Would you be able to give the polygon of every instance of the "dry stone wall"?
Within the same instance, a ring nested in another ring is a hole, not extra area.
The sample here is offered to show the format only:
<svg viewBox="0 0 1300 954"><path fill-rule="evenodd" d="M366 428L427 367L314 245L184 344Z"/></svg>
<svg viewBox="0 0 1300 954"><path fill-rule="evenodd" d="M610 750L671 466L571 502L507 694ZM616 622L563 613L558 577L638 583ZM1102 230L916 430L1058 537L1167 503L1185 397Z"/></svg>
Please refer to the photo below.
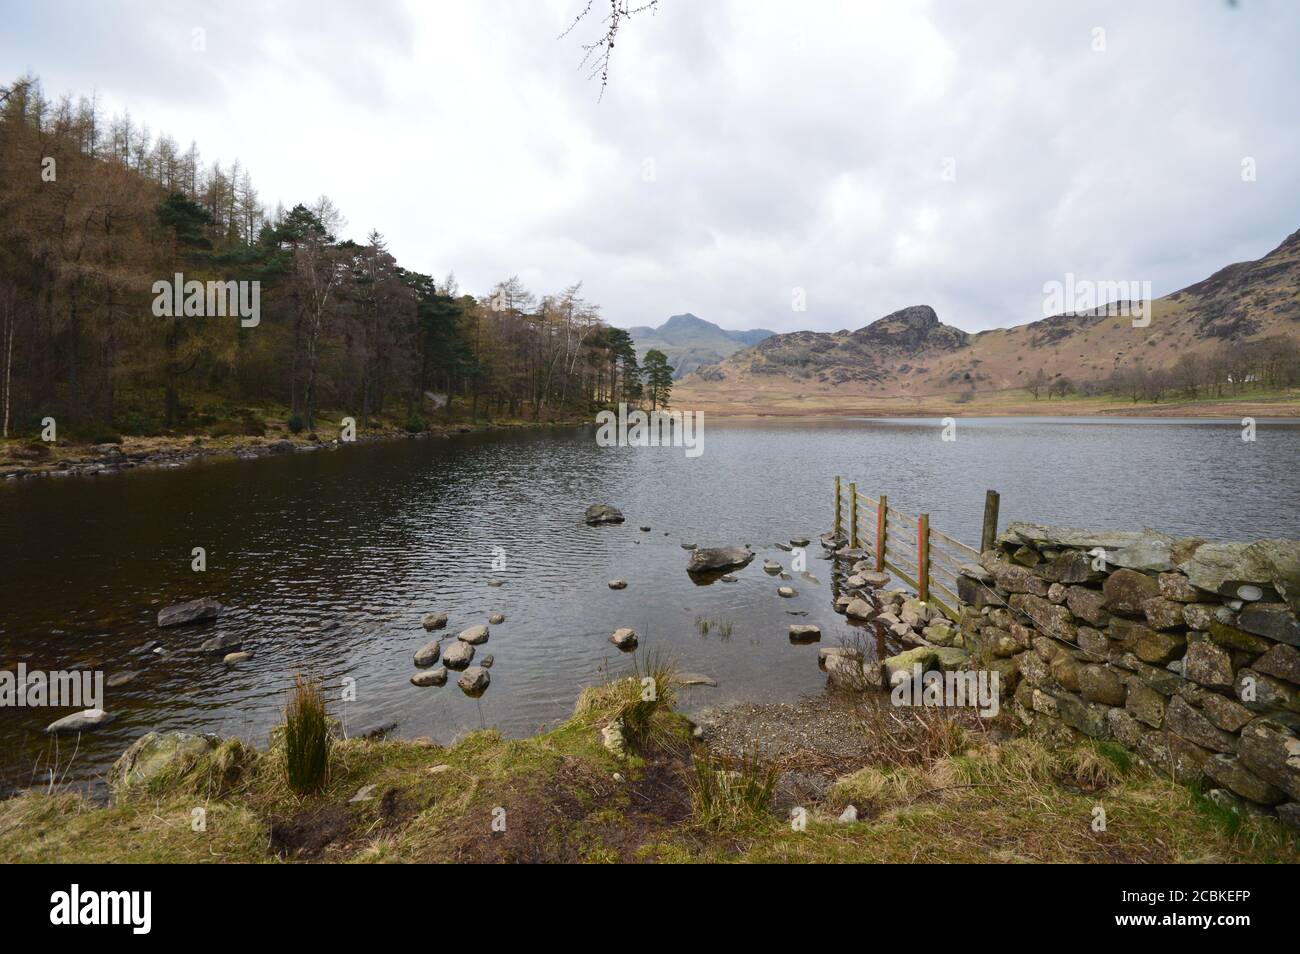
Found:
<svg viewBox="0 0 1300 954"><path fill-rule="evenodd" d="M966 566L958 580L962 606L960 626L971 667L998 670L1003 693L1014 715L1034 731L1114 740L1180 781L1205 787L1216 801L1246 811L1273 814L1295 828L1300 821L1300 541L1264 540L1249 544L1219 544L1156 533L1096 531L1017 523L1009 526L976 565Z"/></svg>

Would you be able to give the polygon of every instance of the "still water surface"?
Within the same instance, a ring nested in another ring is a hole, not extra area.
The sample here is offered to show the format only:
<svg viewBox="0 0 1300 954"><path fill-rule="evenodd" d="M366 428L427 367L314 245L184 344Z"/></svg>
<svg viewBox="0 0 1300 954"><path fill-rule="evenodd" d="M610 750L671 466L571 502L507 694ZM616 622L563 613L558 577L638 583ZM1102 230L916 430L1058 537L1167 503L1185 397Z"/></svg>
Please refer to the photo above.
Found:
<svg viewBox="0 0 1300 954"><path fill-rule="evenodd" d="M833 612L830 565L809 548L811 580L795 575L796 599L780 599L761 559L790 560L774 543L828 529L835 473L910 513L927 510L935 527L965 542L977 543L985 488L1002 492L1002 519L1129 529L1145 527L1221 540L1300 535L1300 422L1262 422L1255 443L1243 443L1237 422L1040 419L961 419L955 443L940 441L940 421L908 419L709 425L702 456L688 459L680 448L600 448L593 428L502 431L245 461L221 460L177 470L141 470L107 477L9 481L0 486L0 668L139 670L137 679L105 694L113 725L58 744L67 779L95 783L133 738L153 728L216 732L264 744L296 671L317 672L337 696L346 678L355 679L356 701L334 705L351 733L395 722L397 735L451 741L468 729L489 726L518 737L568 716L580 688L631 665L607 640L612 630L629 625L641 635L641 652L659 648L720 684L686 690L686 710L740 701L793 699L824 686L813 646L789 644L790 622L817 622L827 645L851 634L849 623ZM455 686L411 687L411 654L427 640L419 618L430 610L449 613L448 635L500 612L507 617L477 654L493 653L492 685L482 699L469 699ZM29 784L51 745L42 728L70 710L0 708L0 790ZM694 584L685 572L684 541L703 546L750 543L759 555L734 583ZM153 619L160 606L213 595L227 607L219 623L159 631ZM253 658L235 669L192 651L202 640L225 631L239 634ZM581 512L591 502L611 502L628 517L622 526L586 527ZM191 549L207 549L207 572L190 570ZM629 581L623 592L607 589L613 577ZM716 621L703 635L698 620Z"/></svg>

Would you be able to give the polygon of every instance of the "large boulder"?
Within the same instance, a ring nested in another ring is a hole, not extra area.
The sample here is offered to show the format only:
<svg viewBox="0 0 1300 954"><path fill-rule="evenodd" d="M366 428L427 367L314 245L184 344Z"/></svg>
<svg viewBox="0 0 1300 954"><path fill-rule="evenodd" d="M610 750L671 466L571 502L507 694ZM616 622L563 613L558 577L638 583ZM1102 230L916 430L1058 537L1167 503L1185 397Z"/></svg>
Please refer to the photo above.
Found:
<svg viewBox="0 0 1300 954"><path fill-rule="evenodd" d="M746 546L702 548L691 551L687 569L687 573L694 574L715 573L745 567L754 557L754 553Z"/></svg>
<svg viewBox="0 0 1300 954"><path fill-rule="evenodd" d="M622 523L625 519L621 511L609 504L593 504L586 509L584 517L586 523L593 526L614 523Z"/></svg>
<svg viewBox="0 0 1300 954"><path fill-rule="evenodd" d="M222 609L221 604L213 598L206 597L199 599L167 607L157 613L157 625L161 627L173 627L217 619Z"/></svg>
<svg viewBox="0 0 1300 954"><path fill-rule="evenodd" d="M111 768L107 780L110 794L114 801L119 801L135 788L147 788L159 779L174 779L189 771L199 760L217 748L218 742L215 736L207 736L177 731L162 733L151 731L136 739Z"/></svg>

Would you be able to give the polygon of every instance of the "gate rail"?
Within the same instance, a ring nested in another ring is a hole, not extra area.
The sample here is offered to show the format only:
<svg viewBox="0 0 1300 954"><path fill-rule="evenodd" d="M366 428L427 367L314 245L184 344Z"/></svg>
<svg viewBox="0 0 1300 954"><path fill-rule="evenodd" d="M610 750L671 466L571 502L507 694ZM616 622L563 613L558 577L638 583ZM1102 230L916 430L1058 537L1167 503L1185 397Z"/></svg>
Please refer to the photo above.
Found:
<svg viewBox="0 0 1300 954"><path fill-rule="evenodd" d="M953 620L959 618L953 607L961 603L957 590L957 579L962 564L978 560L981 552L993 547L996 540L1000 495L992 489L986 492L980 550L975 549L932 527L928 513L913 516L889 507L886 494L876 499L857 492L855 481L848 483L845 494L840 476L835 476L834 535L842 536L845 498L848 504L848 538L850 548L868 550L874 557L876 571L891 572L917 591L919 600L936 602ZM872 544L864 546L860 533L862 510L870 519L874 537Z"/></svg>

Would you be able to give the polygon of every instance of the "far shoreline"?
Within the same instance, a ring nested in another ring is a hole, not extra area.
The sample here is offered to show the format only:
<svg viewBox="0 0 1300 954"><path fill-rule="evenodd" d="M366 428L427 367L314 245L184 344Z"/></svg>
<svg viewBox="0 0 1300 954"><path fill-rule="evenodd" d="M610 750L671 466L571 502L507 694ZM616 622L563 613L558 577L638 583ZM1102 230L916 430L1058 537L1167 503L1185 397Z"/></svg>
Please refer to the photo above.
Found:
<svg viewBox="0 0 1300 954"><path fill-rule="evenodd" d="M1235 399L1196 400L1155 403L1121 403L1106 399L1084 398L1048 401L993 400L961 403L937 395L911 399L899 398L860 403L850 400L827 403L822 395L816 395L799 407L793 402L759 409L740 402L693 401L688 390L676 396L671 409L697 411L718 420L785 421L839 419L862 417L879 418L1068 418L1134 418L1215 420L1239 422L1244 418L1300 420L1300 393L1289 393L1276 399L1247 396Z"/></svg>

